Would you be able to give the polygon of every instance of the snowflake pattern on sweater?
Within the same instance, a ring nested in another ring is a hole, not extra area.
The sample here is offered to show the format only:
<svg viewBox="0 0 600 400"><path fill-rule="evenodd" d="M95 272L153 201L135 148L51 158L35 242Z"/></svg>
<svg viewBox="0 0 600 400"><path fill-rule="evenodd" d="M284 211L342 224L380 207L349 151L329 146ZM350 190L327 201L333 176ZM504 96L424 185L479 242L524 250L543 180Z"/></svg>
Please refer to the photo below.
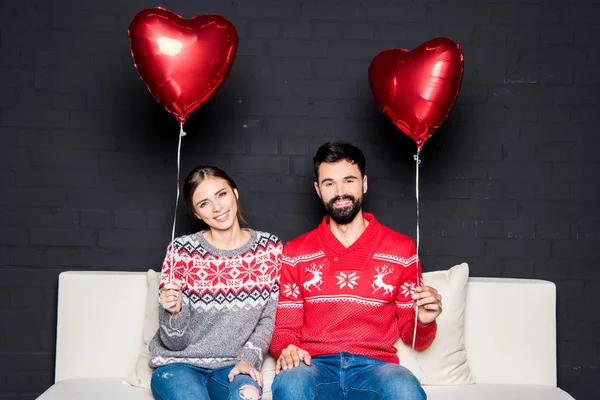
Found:
<svg viewBox="0 0 600 400"><path fill-rule="evenodd" d="M419 269L415 246L411 239L382 225L370 213L362 213L369 224L357 241L347 248L338 241L328 227L328 217L324 218L318 228L287 243L283 251L280 295L276 319L276 325L270 349L276 359L289 344L296 345L314 355L347 352L398 363L397 351L393 345L398 337L411 346L414 329L414 312L412 296L415 287L422 284L422 275ZM435 322L428 325L418 324L417 331L416 350L422 350L429 346L435 337L437 326Z"/></svg>
<svg viewBox="0 0 600 400"><path fill-rule="evenodd" d="M208 243L201 232L177 238L168 247L162 270L160 288L170 282L179 283L183 294L181 313L174 317L159 305L160 328L149 345L151 353L150 366L154 368L172 363L185 363L212 369L234 364L239 360L245 360L259 370L268 348L273 330L275 313L279 290L279 277L281 262L282 243L277 237L269 233L250 230L250 240L242 247L232 250L218 250Z"/></svg>

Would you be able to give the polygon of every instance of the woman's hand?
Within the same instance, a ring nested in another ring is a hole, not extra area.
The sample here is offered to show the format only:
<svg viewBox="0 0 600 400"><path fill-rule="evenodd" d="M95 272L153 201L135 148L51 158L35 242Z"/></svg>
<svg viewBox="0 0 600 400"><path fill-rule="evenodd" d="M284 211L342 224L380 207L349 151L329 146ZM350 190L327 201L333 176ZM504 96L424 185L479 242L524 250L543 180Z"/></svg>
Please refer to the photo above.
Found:
<svg viewBox="0 0 600 400"><path fill-rule="evenodd" d="M229 382L232 382L235 376L241 374L249 375L254 380L258 383L261 388L263 387L263 378L262 374L251 365L247 362L243 360L239 360L230 372L228 376Z"/></svg>
<svg viewBox="0 0 600 400"><path fill-rule="evenodd" d="M182 293L179 285L172 283L168 283L163 286L160 291L159 298L159 302L165 310L173 314L173 315L177 315L181 311L182 297Z"/></svg>

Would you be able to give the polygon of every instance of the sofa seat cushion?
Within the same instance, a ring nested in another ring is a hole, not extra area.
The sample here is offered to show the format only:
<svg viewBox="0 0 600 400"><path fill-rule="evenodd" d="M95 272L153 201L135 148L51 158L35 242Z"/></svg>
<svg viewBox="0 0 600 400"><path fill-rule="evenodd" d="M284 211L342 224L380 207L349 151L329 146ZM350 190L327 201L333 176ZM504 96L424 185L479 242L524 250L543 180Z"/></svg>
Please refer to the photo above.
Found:
<svg viewBox="0 0 600 400"><path fill-rule="evenodd" d="M552 386L508 384L477 384L473 385L433 386L425 386L424 388L428 396L428 400L562 400L574 400L570 395L558 388ZM61 381L55 384L39 397L38 400L69 400L73 399L82 400L154 400L150 390L121 384L121 379L115 378L80 378ZM271 400L270 392L263 400Z"/></svg>
<svg viewBox="0 0 600 400"><path fill-rule="evenodd" d="M478 383L474 385L448 386L424 386L428 400L534 400L574 400L571 396L562 390L553 386L520 384L492 384Z"/></svg>
<svg viewBox="0 0 600 400"><path fill-rule="evenodd" d="M121 378L75 378L57 382L42 394L37 400L69 400L73 399L82 400L155 400L150 390L122 384Z"/></svg>

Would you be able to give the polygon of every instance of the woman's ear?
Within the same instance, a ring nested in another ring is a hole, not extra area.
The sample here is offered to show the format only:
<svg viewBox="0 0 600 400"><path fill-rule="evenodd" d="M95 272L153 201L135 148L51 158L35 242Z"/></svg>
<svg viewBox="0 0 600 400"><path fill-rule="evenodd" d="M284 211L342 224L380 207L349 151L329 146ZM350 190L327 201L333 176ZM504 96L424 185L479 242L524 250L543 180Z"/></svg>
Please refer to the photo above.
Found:
<svg viewBox="0 0 600 400"><path fill-rule="evenodd" d="M238 190L234 188L233 191L235 195L236 199L240 200L239 199L239 195Z"/></svg>

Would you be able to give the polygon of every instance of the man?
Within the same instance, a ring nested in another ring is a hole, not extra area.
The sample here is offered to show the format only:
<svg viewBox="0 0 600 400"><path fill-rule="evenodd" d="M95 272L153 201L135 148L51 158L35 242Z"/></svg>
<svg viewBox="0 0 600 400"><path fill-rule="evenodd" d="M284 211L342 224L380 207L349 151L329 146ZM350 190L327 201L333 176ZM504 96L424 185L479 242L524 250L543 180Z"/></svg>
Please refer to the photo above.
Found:
<svg viewBox="0 0 600 400"><path fill-rule="evenodd" d="M400 364L393 344L400 337L406 343L412 346L415 320L414 306L419 306L415 348L424 351L432 342L437 331L436 319L442 311L441 296L432 287L422 286L415 245L411 239L380 224L373 215L362 211L363 196L367 191L364 154L350 143L334 142L322 145L314 158L315 189L322 201L327 214L317 228L287 243L284 247L279 299L275 330L269 349L276 360L276 376L272 386L274 400L335 399L424 400L426 396L416 377Z"/></svg>

